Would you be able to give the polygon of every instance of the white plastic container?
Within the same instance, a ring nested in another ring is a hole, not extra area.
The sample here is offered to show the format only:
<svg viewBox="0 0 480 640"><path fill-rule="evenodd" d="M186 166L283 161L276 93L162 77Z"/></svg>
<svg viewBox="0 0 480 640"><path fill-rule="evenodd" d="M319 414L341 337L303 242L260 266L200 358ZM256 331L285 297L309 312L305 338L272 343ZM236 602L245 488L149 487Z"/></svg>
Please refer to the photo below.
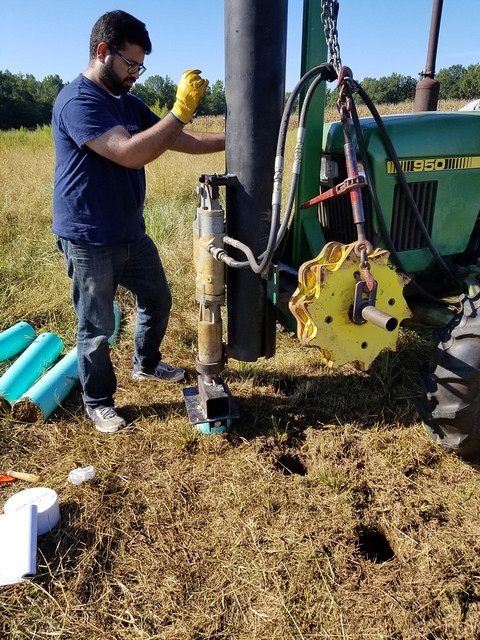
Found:
<svg viewBox="0 0 480 640"><path fill-rule="evenodd" d="M21 491L9 498L4 506L4 513L7 514L15 512L23 508L28 505L36 505L37 509L37 535L42 535L52 530L58 523L60 519L60 513L57 493L53 489L42 487L36 487Z"/></svg>

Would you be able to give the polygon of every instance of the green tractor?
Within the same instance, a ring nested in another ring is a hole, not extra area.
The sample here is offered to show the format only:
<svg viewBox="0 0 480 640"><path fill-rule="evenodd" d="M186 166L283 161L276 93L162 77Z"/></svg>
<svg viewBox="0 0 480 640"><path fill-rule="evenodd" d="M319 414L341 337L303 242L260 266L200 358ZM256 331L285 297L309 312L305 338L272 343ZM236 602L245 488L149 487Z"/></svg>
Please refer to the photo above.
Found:
<svg viewBox="0 0 480 640"><path fill-rule="evenodd" d="M359 242L349 193L323 199L313 205L315 217L294 217L294 224L308 230L309 242L323 247L316 258L298 264L299 282L288 307L297 320L297 334L302 343L318 347L325 361L333 367L355 360L362 368L367 368L382 348L394 349L399 325L442 326L435 355L436 369L423 377L425 391L419 410L429 432L445 448L469 456L480 455L479 407L480 389L480 287L478 282L480 249L480 112L418 113L383 117L383 132L374 119L362 119L359 124L362 138L358 174L363 178L361 192L364 215L365 236L374 249L367 252L368 271L362 271L361 253L355 252ZM334 123L325 128L320 175L320 192L327 193L347 182L344 147L344 134L341 123ZM396 164L382 134L387 135L397 155ZM373 279L375 291L373 296L368 287L369 277ZM365 310L369 310L373 317L365 318ZM373 315L373 309L379 309L378 318Z"/></svg>
<svg viewBox="0 0 480 640"><path fill-rule="evenodd" d="M275 323L279 322L296 332L301 344L318 348L320 360L332 368L351 361L366 370L383 349L395 350L400 327L412 324L439 328L439 338L432 368L423 375L424 395L417 406L427 430L444 449L472 459L480 457L480 346L480 285L478 280L480 249L480 111L436 112L438 85L433 77L441 2L435 0L426 73L417 90L415 113L381 117L349 68L341 65L336 26L338 2L331 0L304 0L304 24L301 78L282 112L275 104L283 99L282 68L272 66L283 57L286 1L279 2L275 9L256 11L258 0L227 0L226 5L227 60L226 87L227 109L227 174L203 177L195 226L195 259L197 267L197 299L200 305L198 366L198 387L184 391L190 418L206 432L226 429L239 412L221 376L227 357L248 361L273 355ZM300 113L292 180L285 211L280 215L284 144L291 114L300 96ZM339 121L324 125L325 82L337 81ZM220 307L226 301L228 316L228 342L223 345ZM359 119L355 104L358 95L370 109L372 117ZM250 92L244 83L238 91L237 77L252 77ZM219 187L226 187L226 213L220 205ZM257 99L269 85L271 102Z"/></svg>
<svg viewBox="0 0 480 640"><path fill-rule="evenodd" d="M431 51L436 49L436 42L430 42L425 78L417 87L415 113L380 117L365 91L353 80L350 68L339 68L339 122L324 125L321 147L312 151L317 158L318 196L314 189L315 176L307 175L298 188L298 205L283 249L276 278L286 291L292 283L290 274L299 271L296 289L288 303L288 309L295 319L298 338L303 344L317 347L325 364L336 366L353 361L366 370L382 349L395 349L399 326L411 325L437 327L438 342L430 368L421 373L424 392L417 408L429 433L443 448L471 459L480 457L480 286L478 282L480 250L480 111L436 112L438 87L433 79ZM373 117L358 119L353 99L358 94L370 108ZM438 0L434 4L431 39L437 37L440 12ZM338 11L338 3L324 2L324 14L331 7ZM284 303L283 316L286 324L292 325ZM276 299L280 310L282 295Z"/></svg>

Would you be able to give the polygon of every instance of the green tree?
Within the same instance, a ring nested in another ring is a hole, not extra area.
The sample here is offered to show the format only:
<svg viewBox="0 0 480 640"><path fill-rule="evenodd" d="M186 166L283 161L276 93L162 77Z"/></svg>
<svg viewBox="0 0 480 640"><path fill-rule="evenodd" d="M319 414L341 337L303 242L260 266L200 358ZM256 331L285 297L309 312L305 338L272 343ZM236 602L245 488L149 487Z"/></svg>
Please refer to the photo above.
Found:
<svg viewBox="0 0 480 640"><path fill-rule="evenodd" d="M155 92L143 84L136 83L132 89L131 88L131 93L135 95L141 99L145 104L151 108L155 105L156 101L156 96Z"/></svg>
<svg viewBox="0 0 480 640"><path fill-rule="evenodd" d="M448 68L442 69L439 70L435 77L440 84L439 93L439 98L446 100L450 99L455 100L460 98L459 82L462 76L467 70L462 65L458 64L459 65L453 65Z"/></svg>
<svg viewBox="0 0 480 640"><path fill-rule="evenodd" d="M175 101L177 87L168 75L164 78L157 75L148 78L145 82L145 86L155 93L156 101L161 107L166 106L171 109Z"/></svg>
<svg viewBox="0 0 480 640"><path fill-rule="evenodd" d="M48 124L51 120L51 114L54 101L60 90L64 85L59 76L49 76L41 82L37 81L31 73L25 76L19 74L15 75L8 71L0 72L0 129L6 129L23 127L32 128L41 125Z"/></svg>
<svg viewBox="0 0 480 640"><path fill-rule="evenodd" d="M40 84L39 93L40 100L53 106L53 104L60 90L66 85L58 75L50 75L46 76Z"/></svg>
<svg viewBox="0 0 480 640"><path fill-rule="evenodd" d="M198 111L199 115L223 115L225 112L225 94L222 81L216 80L211 87L209 86L200 103Z"/></svg>
<svg viewBox="0 0 480 640"><path fill-rule="evenodd" d="M326 90L326 99L325 97L326 102L325 104L326 108L331 109L336 108L339 95L339 91L338 87L331 89L327 87Z"/></svg>
<svg viewBox="0 0 480 640"><path fill-rule="evenodd" d="M480 65L478 64L469 66L464 74L460 78L458 83L459 97L467 100L471 100L480 97Z"/></svg>
<svg viewBox="0 0 480 640"><path fill-rule="evenodd" d="M33 127L37 124L44 124L39 121L40 117L33 76L27 77L11 74L8 70L0 73L0 129L6 129L23 127Z"/></svg>
<svg viewBox="0 0 480 640"><path fill-rule="evenodd" d="M172 108L176 98L177 85L175 85L169 76L162 77L158 75L148 77L143 84L136 83L131 91L140 98L153 110L158 114L163 114L167 111ZM198 111L199 115L220 115L225 113L225 94L222 81L218 80L208 87L206 92L201 101Z"/></svg>
<svg viewBox="0 0 480 640"><path fill-rule="evenodd" d="M379 80L374 78L366 77L360 83L362 87L369 96L374 103L379 103L382 96L383 95L381 89L380 85Z"/></svg>
<svg viewBox="0 0 480 640"><path fill-rule="evenodd" d="M176 94L176 86L168 76L164 78L158 75L148 77L143 84L137 83L133 87L132 92L139 97L151 108L163 110L165 107L169 109L173 106Z"/></svg>
<svg viewBox="0 0 480 640"><path fill-rule="evenodd" d="M395 104L413 99L415 94L416 80L409 76L404 76L400 74L394 73L387 77L383 75L380 79L366 78L361 82L363 88L375 103L390 103Z"/></svg>

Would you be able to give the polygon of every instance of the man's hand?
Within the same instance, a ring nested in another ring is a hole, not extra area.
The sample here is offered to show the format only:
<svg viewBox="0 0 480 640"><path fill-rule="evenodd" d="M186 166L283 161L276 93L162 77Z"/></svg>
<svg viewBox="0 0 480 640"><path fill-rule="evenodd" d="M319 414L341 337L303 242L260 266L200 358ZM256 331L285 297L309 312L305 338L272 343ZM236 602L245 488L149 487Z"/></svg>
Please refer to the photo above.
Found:
<svg viewBox="0 0 480 640"><path fill-rule="evenodd" d="M200 101L208 86L209 82L207 79L203 79L198 75L202 72L199 70L189 70L184 72L178 85L176 96L176 100L171 112L179 121L185 124L191 121Z"/></svg>

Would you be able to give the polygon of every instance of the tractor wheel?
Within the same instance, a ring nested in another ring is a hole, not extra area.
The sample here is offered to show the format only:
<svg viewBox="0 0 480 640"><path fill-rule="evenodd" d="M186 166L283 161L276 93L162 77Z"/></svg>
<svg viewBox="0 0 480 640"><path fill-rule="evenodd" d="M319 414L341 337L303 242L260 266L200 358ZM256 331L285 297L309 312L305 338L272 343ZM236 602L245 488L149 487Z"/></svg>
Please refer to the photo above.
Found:
<svg viewBox="0 0 480 640"><path fill-rule="evenodd" d="M439 340L436 347L429 372L421 374L424 391L418 409L427 430L433 439L447 452L455 452L464 459L472 461L480 459L480 293L472 297L463 296L459 299L462 304L461 309L455 317L438 332Z"/></svg>

